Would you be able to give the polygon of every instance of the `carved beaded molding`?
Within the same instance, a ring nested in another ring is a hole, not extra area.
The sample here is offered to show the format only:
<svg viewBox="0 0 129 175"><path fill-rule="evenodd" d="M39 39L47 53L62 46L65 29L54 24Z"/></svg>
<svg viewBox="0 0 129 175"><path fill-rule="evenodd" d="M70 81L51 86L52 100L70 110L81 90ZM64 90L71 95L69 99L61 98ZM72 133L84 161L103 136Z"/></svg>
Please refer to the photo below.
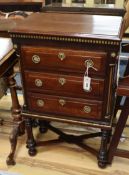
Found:
<svg viewBox="0 0 129 175"><path fill-rule="evenodd" d="M67 37L51 36L36 35L16 34L10 34L10 37L13 38L21 38L36 39L50 40L61 41L73 42L86 43L98 44L111 45L118 45L121 43L118 41L111 41L100 39L101 40L95 39L89 39L77 38Z"/></svg>

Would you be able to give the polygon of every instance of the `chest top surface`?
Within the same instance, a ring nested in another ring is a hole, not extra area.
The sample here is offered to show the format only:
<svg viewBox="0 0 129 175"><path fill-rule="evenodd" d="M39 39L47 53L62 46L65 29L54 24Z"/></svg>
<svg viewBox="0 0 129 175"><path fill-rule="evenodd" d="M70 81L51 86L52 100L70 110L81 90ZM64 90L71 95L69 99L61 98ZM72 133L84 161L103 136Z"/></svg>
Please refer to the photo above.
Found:
<svg viewBox="0 0 129 175"><path fill-rule="evenodd" d="M56 36L73 37L90 38L99 38L115 40L120 40L121 38L122 33L121 29L122 23L122 17L114 16L107 16L95 15L75 14L68 14L48 13L34 13L27 18L23 20L18 22L16 26L14 28L10 30L11 33L24 34L36 34L49 36L47 35Z"/></svg>

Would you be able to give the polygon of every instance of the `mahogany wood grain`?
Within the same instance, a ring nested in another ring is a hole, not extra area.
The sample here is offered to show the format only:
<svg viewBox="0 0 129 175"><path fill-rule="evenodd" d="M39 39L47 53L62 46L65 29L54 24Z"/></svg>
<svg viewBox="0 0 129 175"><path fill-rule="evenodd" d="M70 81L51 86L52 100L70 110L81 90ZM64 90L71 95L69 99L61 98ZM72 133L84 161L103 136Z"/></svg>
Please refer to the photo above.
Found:
<svg viewBox="0 0 129 175"><path fill-rule="evenodd" d="M26 71L25 74L25 82L27 91L37 92L51 94L55 93L53 94L68 96L85 98L92 99L90 98L95 98L101 100L103 99L104 85L104 80L102 79L96 79L92 78L91 83L91 89L88 91L84 90L83 87L83 82L84 76L77 76L73 75L73 76L68 75L59 73L54 73L38 72ZM38 80L40 84L38 86Z"/></svg>
<svg viewBox="0 0 129 175"><path fill-rule="evenodd" d="M105 74L106 60L107 53L105 52L91 51L93 52L82 50L74 50L59 48L61 49L57 48L53 49L54 48L36 47L32 47L24 46L26 47L22 47L21 52L22 50L22 57L24 61L24 67L28 69L33 69L33 70L37 69L37 65L38 66L38 70L42 70L41 71L48 69L50 70L70 72L76 72L83 73L83 76L85 72L87 67L86 65L86 61L91 60L93 63L93 67L97 70L95 70L92 68L89 69L89 74L95 74L95 75L99 74L103 75ZM40 62L35 64L32 59L35 55L40 57ZM62 60L57 56L62 52L65 56L66 57Z"/></svg>
<svg viewBox="0 0 129 175"><path fill-rule="evenodd" d="M49 36L47 35L62 36L68 36L84 38L92 37L94 34L94 39L97 38L111 40L119 40L120 33L121 29L120 25L122 25L123 19L122 21L122 17L114 16L91 15L79 14L70 14L69 18L69 14L65 14L51 13L36 13L31 15L23 21L19 21L18 25L14 28L13 27L13 32L17 33L18 32L26 34L43 34ZM110 27L110 24L112 24L112 27ZM30 26L34 26L31 29ZM38 18L38 23L37 21Z"/></svg>
<svg viewBox="0 0 129 175"><path fill-rule="evenodd" d="M28 104L29 110L44 113L55 114L59 114L68 116L72 116L82 118L99 119L101 119L102 111L102 101L95 101L80 99L66 97L49 95L34 93L28 93ZM38 105L38 100L42 100L44 104L41 106ZM88 108L86 107L90 108L88 112L87 110L86 112L85 107ZM64 104L61 104L60 100L62 100Z"/></svg>

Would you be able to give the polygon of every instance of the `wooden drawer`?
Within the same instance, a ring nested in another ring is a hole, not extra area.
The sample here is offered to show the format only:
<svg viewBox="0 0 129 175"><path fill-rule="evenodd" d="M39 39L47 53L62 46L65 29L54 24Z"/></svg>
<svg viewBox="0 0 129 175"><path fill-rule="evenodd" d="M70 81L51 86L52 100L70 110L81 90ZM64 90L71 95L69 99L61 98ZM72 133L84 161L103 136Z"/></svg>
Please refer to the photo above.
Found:
<svg viewBox="0 0 129 175"><path fill-rule="evenodd" d="M97 70L90 68L89 71L90 74L104 74L105 70L106 56L107 55L106 52L97 52L99 51L93 52L79 50L57 49L42 47L29 47L25 46L21 48L24 65L26 69L43 70L47 70L45 69L52 70L60 71L77 72L83 73L86 71L87 63L93 64L93 65Z"/></svg>
<svg viewBox="0 0 129 175"><path fill-rule="evenodd" d="M101 119L102 113L102 102L100 101L85 100L83 99L71 98L56 96L47 95L32 93L28 93L28 98L27 96L28 102L28 106L30 111L33 111L42 113L46 114L44 113L59 115L57 114L63 115L77 117L93 119Z"/></svg>
<svg viewBox="0 0 129 175"><path fill-rule="evenodd" d="M76 76L72 76L61 74L43 73L34 72L26 71L25 74L25 78L26 88L30 91L36 92L53 93L59 95L71 96L75 97L90 98L98 98L102 100L103 96L104 86L104 80L102 79L92 79L91 82L91 90L89 91L84 91L83 88L83 77Z"/></svg>

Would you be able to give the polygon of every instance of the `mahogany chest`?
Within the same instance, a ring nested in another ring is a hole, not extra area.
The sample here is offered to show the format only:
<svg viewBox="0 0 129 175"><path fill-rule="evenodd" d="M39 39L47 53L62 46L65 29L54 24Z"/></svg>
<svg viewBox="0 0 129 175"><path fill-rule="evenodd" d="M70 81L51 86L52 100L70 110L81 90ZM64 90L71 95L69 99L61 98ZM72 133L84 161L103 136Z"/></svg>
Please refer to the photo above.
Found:
<svg viewBox="0 0 129 175"><path fill-rule="evenodd" d="M35 155L35 142L31 132L31 119L37 118L46 121L58 121L90 126L97 127L102 129L102 139L98 157L99 165L102 167L107 161L107 146L109 133L111 132L115 99L115 91L117 84L117 68L118 58L122 33L122 17L114 16L89 15L81 14L64 14L52 13L36 13L23 20L18 22L16 27L9 32L15 46L20 55L21 71L23 89L24 99L24 104L22 114L25 119L28 136L27 144L29 149L29 155ZM89 77L88 81L83 78Z"/></svg>

